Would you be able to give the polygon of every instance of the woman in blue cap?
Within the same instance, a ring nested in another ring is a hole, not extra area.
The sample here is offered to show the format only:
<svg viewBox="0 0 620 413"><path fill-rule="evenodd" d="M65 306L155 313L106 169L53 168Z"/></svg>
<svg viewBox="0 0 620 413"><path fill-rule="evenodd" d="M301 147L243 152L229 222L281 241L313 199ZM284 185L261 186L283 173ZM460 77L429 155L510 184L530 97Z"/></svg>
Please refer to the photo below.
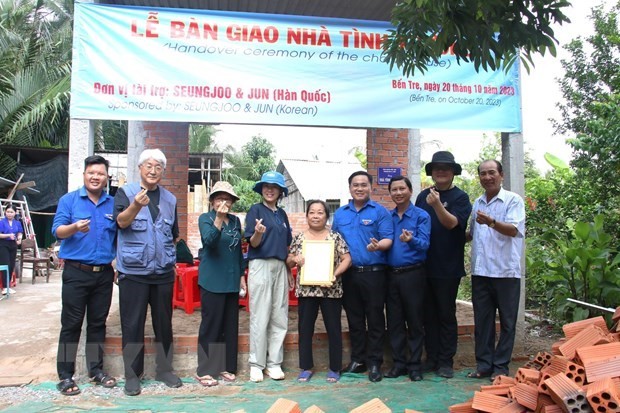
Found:
<svg viewBox="0 0 620 413"><path fill-rule="evenodd" d="M262 202L253 205L247 213L245 236L249 241L248 259L249 263L248 279L250 318L250 381L255 382L263 381L263 370L274 380L284 380L284 373L281 368L283 357L283 345L288 325L288 292L293 286L292 276L287 269L286 262L289 246L292 240L292 233L287 215L277 204L280 199L288 194L283 175L274 171L264 172L260 180L254 185L253 190L262 195Z"/></svg>

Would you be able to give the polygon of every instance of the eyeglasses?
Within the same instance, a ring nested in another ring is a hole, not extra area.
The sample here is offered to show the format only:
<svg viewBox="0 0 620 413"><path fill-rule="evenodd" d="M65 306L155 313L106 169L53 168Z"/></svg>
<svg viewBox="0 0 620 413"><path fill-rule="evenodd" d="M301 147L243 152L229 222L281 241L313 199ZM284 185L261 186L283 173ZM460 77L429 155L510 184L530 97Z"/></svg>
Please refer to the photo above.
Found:
<svg viewBox="0 0 620 413"><path fill-rule="evenodd" d="M142 164L142 166L148 171L155 171L156 173L160 173L163 171L163 167L160 165L147 164Z"/></svg>

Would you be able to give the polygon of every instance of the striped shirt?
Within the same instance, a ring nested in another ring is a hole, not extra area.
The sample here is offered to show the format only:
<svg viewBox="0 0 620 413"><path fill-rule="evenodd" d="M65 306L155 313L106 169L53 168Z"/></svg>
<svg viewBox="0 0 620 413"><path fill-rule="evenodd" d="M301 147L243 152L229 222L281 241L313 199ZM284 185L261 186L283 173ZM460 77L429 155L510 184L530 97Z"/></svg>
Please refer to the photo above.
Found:
<svg viewBox="0 0 620 413"><path fill-rule="evenodd" d="M474 202L470 223L472 239L472 257L471 261L472 275L499 278L521 278L521 257L524 247L525 225L525 209L523 199L517 194L501 188L499 193L487 203L485 193ZM513 237L503 235L489 226L476 223L477 210L487 214L492 218L499 222L509 223L515 226L517 230L517 235Z"/></svg>

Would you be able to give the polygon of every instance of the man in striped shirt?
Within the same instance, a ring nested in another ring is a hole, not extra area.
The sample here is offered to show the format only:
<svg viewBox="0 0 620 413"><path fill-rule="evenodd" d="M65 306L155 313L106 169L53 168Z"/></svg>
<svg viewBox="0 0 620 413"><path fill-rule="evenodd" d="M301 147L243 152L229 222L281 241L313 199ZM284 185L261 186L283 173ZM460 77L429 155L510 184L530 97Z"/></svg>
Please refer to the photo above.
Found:
<svg viewBox="0 0 620 413"><path fill-rule="evenodd" d="M520 294L521 260L525 231L525 209L523 199L517 194L503 189L502 184L504 176L501 163L495 160L486 160L478 166L479 181L486 192L474 202L469 235L472 242L472 296L475 326L475 350L477 366L476 370L467 376L472 378L491 377L507 373L513 350ZM499 314L501 331L497 345L495 345L495 315L497 310Z"/></svg>

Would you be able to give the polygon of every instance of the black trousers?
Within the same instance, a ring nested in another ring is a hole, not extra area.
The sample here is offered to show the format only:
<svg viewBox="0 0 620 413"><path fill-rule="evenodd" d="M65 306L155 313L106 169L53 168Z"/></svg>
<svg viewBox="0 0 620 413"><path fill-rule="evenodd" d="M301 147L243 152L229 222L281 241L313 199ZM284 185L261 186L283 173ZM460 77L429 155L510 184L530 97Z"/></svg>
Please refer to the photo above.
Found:
<svg viewBox="0 0 620 413"><path fill-rule="evenodd" d="M15 266L17 249L17 245L15 241L11 241L2 239L4 240L0 240L0 265L9 265L9 281L14 270ZM10 285L6 285L6 274L3 270L0 274L0 286L7 289Z"/></svg>
<svg viewBox="0 0 620 413"><path fill-rule="evenodd" d="M85 352L89 376L93 377L103 370L103 349L106 333L106 322L109 312L112 297L114 273L112 267L98 273L85 271L68 265L63 269L62 280L62 297L61 328L57 356L57 373L61 380L72 378L75 372L75 362L83 321L86 315L86 343Z"/></svg>
<svg viewBox="0 0 620 413"><path fill-rule="evenodd" d="M392 350L393 364L396 368L405 368L409 371L419 371L420 367L424 340L423 317L425 282L426 277L424 267L413 270L396 274L388 271L387 318L387 325L390 344Z"/></svg>
<svg viewBox="0 0 620 413"><path fill-rule="evenodd" d="M475 326L475 352L478 371L508 374L514 344L520 293L521 280L517 278L495 278L479 276L472 276L472 296ZM496 311L499 311L500 325L500 335L496 346L495 344L495 321Z"/></svg>
<svg viewBox="0 0 620 413"><path fill-rule="evenodd" d="M385 315L384 311L387 283L385 271L363 272L356 272L349 270L343 277L343 305L347 316L351 346L351 360L361 363L365 362L369 365L381 366L383 359L383 351L385 331Z"/></svg>
<svg viewBox="0 0 620 413"><path fill-rule="evenodd" d="M172 372L173 346L172 307L173 282L162 284L150 284L138 282L125 278L119 281L119 305L122 335L123 359L126 379L141 377L144 372L144 354L145 324L148 306L150 306L152 323L155 336L156 360L156 373Z"/></svg>
<svg viewBox="0 0 620 413"><path fill-rule="evenodd" d="M426 278L424 316L425 346L427 361L434 363L439 367L453 367L453 359L457 351L458 337L458 324L456 316L456 299L461 279L459 276L451 278Z"/></svg>
<svg viewBox="0 0 620 413"><path fill-rule="evenodd" d="M299 365L302 370L310 370L314 367L312 347L312 340L314 333L315 324L320 308L325 328L328 336L329 356L329 369L335 372L340 372L342 365L342 352L343 348L341 323L342 303L341 298L299 297L298 302L298 322L299 344Z"/></svg>
<svg viewBox="0 0 620 413"><path fill-rule="evenodd" d="M236 374L237 370L239 312L239 293L216 293L210 292L200 287L201 297L201 320L198 337L198 359L197 376L209 375L216 378L219 373L225 371Z"/></svg>

